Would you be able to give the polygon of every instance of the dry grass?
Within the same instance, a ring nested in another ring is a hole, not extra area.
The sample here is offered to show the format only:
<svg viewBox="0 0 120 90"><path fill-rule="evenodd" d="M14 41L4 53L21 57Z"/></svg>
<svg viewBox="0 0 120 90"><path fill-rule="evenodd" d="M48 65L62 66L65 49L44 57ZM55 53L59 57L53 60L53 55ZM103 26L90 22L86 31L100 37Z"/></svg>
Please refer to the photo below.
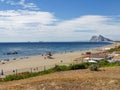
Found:
<svg viewBox="0 0 120 90"><path fill-rule="evenodd" d="M76 70L72 71L58 72L42 76L35 77L27 79L15 81L5 82L1 82L0 85L0 90L120 90L120 66L118 67L113 67L103 68L99 71L96 72L88 70Z"/></svg>

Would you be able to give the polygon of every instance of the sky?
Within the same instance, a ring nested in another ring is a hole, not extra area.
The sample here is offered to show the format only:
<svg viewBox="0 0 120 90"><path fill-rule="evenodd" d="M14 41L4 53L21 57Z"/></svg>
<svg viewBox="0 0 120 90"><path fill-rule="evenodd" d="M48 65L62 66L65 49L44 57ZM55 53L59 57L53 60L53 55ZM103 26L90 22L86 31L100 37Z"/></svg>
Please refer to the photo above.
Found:
<svg viewBox="0 0 120 90"><path fill-rule="evenodd" d="M102 35L113 40L120 40L119 35L120 37L120 0L0 0L0 42L25 42L29 41L33 42L44 41L73 41L87 41L94 35Z"/></svg>

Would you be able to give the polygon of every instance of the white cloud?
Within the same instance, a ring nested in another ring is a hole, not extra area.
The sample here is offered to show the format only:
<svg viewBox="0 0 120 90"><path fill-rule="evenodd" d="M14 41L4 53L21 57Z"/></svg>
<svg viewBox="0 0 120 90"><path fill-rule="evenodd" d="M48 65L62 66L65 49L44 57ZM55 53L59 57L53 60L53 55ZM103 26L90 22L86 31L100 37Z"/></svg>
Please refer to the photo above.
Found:
<svg viewBox="0 0 120 90"><path fill-rule="evenodd" d="M85 38L84 36L88 36L87 37L90 35L97 34L102 34L107 36L118 35L119 32L120 34L120 21L117 21L120 19L118 16L116 20L115 21L115 17L111 17L96 15L86 15L84 16L70 20L67 20L59 23L55 26L57 29L58 31L58 28L61 33L60 29L61 30L65 32L63 33L67 32L65 33L71 33L71 35L76 35L80 36L79 35ZM75 30L79 31L81 32L74 32ZM94 31L96 32L93 32Z"/></svg>
<svg viewBox="0 0 120 90"><path fill-rule="evenodd" d="M54 37L61 38L61 40L72 40L70 41L77 40L75 41L84 40L88 40L92 35L96 35L100 34L110 37L108 38L116 39L116 38L111 36L116 35L118 36L119 32L120 34L119 28L120 30L120 21L116 21L114 17L110 17L97 15L84 15L86 16L82 16L78 18L70 19L72 20L67 20L55 23L55 25L49 26L44 26L43 28L44 30L42 31L46 30L50 30L45 32L53 32L49 35L52 37ZM58 40L56 38L54 39ZM119 19L118 17L117 20ZM113 31L114 29L114 33Z"/></svg>
<svg viewBox="0 0 120 90"><path fill-rule="evenodd" d="M0 42L1 41L7 40L5 38L8 38L8 40L19 41L37 41L41 40L46 41L73 41L88 40L92 35L101 34L106 36L112 39L119 39L119 37L114 37L120 35L120 17L113 17L97 15L86 15L76 18L70 20L66 20L60 21L62 20L57 20L55 16L52 13L39 11L18 10L17 11L13 10L12 10L9 10L5 11L0 11ZM1 37L5 37L3 38L5 39L1 38Z"/></svg>
<svg viewBox="0 0 120 90"><path fill-rule="evenodd" d="M19 34L18 32L26 32L30 31L31 32L30 30L34 30L37 31L35 30L42 31L39 29L43 26L45 26L51 24L56 21L56 20L52 14L53 13L45 12L30 11L24 10L26 11L22 10L15 11L13 10L9 10L7 11L0 11L0 30L1 30L7 34L5 35L11 35L10 30L12 33L12 35ZM16 33L13 33L14 32Z"/></svg>
<svg viewBox="0 0 120 90"><path fill-rule="evenodd" d="M12 0L0 0L0 2L4 2L11 5L16 6L20 6L24 9L37 10L39 10L38 6L36 4L32 3L25 2L27 1L25 0L16 0L18 1Z"/></svg>

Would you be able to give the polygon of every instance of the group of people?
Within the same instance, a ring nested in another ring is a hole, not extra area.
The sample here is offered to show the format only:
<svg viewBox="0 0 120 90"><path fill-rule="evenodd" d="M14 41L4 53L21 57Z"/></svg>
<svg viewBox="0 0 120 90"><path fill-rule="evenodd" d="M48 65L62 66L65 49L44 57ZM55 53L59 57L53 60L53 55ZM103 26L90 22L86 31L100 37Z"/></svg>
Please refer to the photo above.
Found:
<svg viewBox="0 0 120 90"><path fill-rule="evenodd" d="M51 52L46 53L44 56L42 53L42 57L43 55L45 60L46 59L48 58L49 59L53 59L52 56L53 56Z"/></svg>

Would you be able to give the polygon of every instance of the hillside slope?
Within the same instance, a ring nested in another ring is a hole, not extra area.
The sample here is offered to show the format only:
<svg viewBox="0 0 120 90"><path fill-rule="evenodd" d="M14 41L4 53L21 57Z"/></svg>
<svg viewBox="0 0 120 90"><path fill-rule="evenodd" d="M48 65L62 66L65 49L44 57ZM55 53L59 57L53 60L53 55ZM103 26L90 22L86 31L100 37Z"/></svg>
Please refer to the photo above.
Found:
<svg viewBox="0 0 120 90"><path fill-rule="evenodd" d="M15 81L5 82L0 83L0 90L119 90L120 88L120 67L111 67L107 68L102 68L100 71L96 72L87 70L76 70L72 71L58 72L46 75L35 77L27 79Z"/></svg>

